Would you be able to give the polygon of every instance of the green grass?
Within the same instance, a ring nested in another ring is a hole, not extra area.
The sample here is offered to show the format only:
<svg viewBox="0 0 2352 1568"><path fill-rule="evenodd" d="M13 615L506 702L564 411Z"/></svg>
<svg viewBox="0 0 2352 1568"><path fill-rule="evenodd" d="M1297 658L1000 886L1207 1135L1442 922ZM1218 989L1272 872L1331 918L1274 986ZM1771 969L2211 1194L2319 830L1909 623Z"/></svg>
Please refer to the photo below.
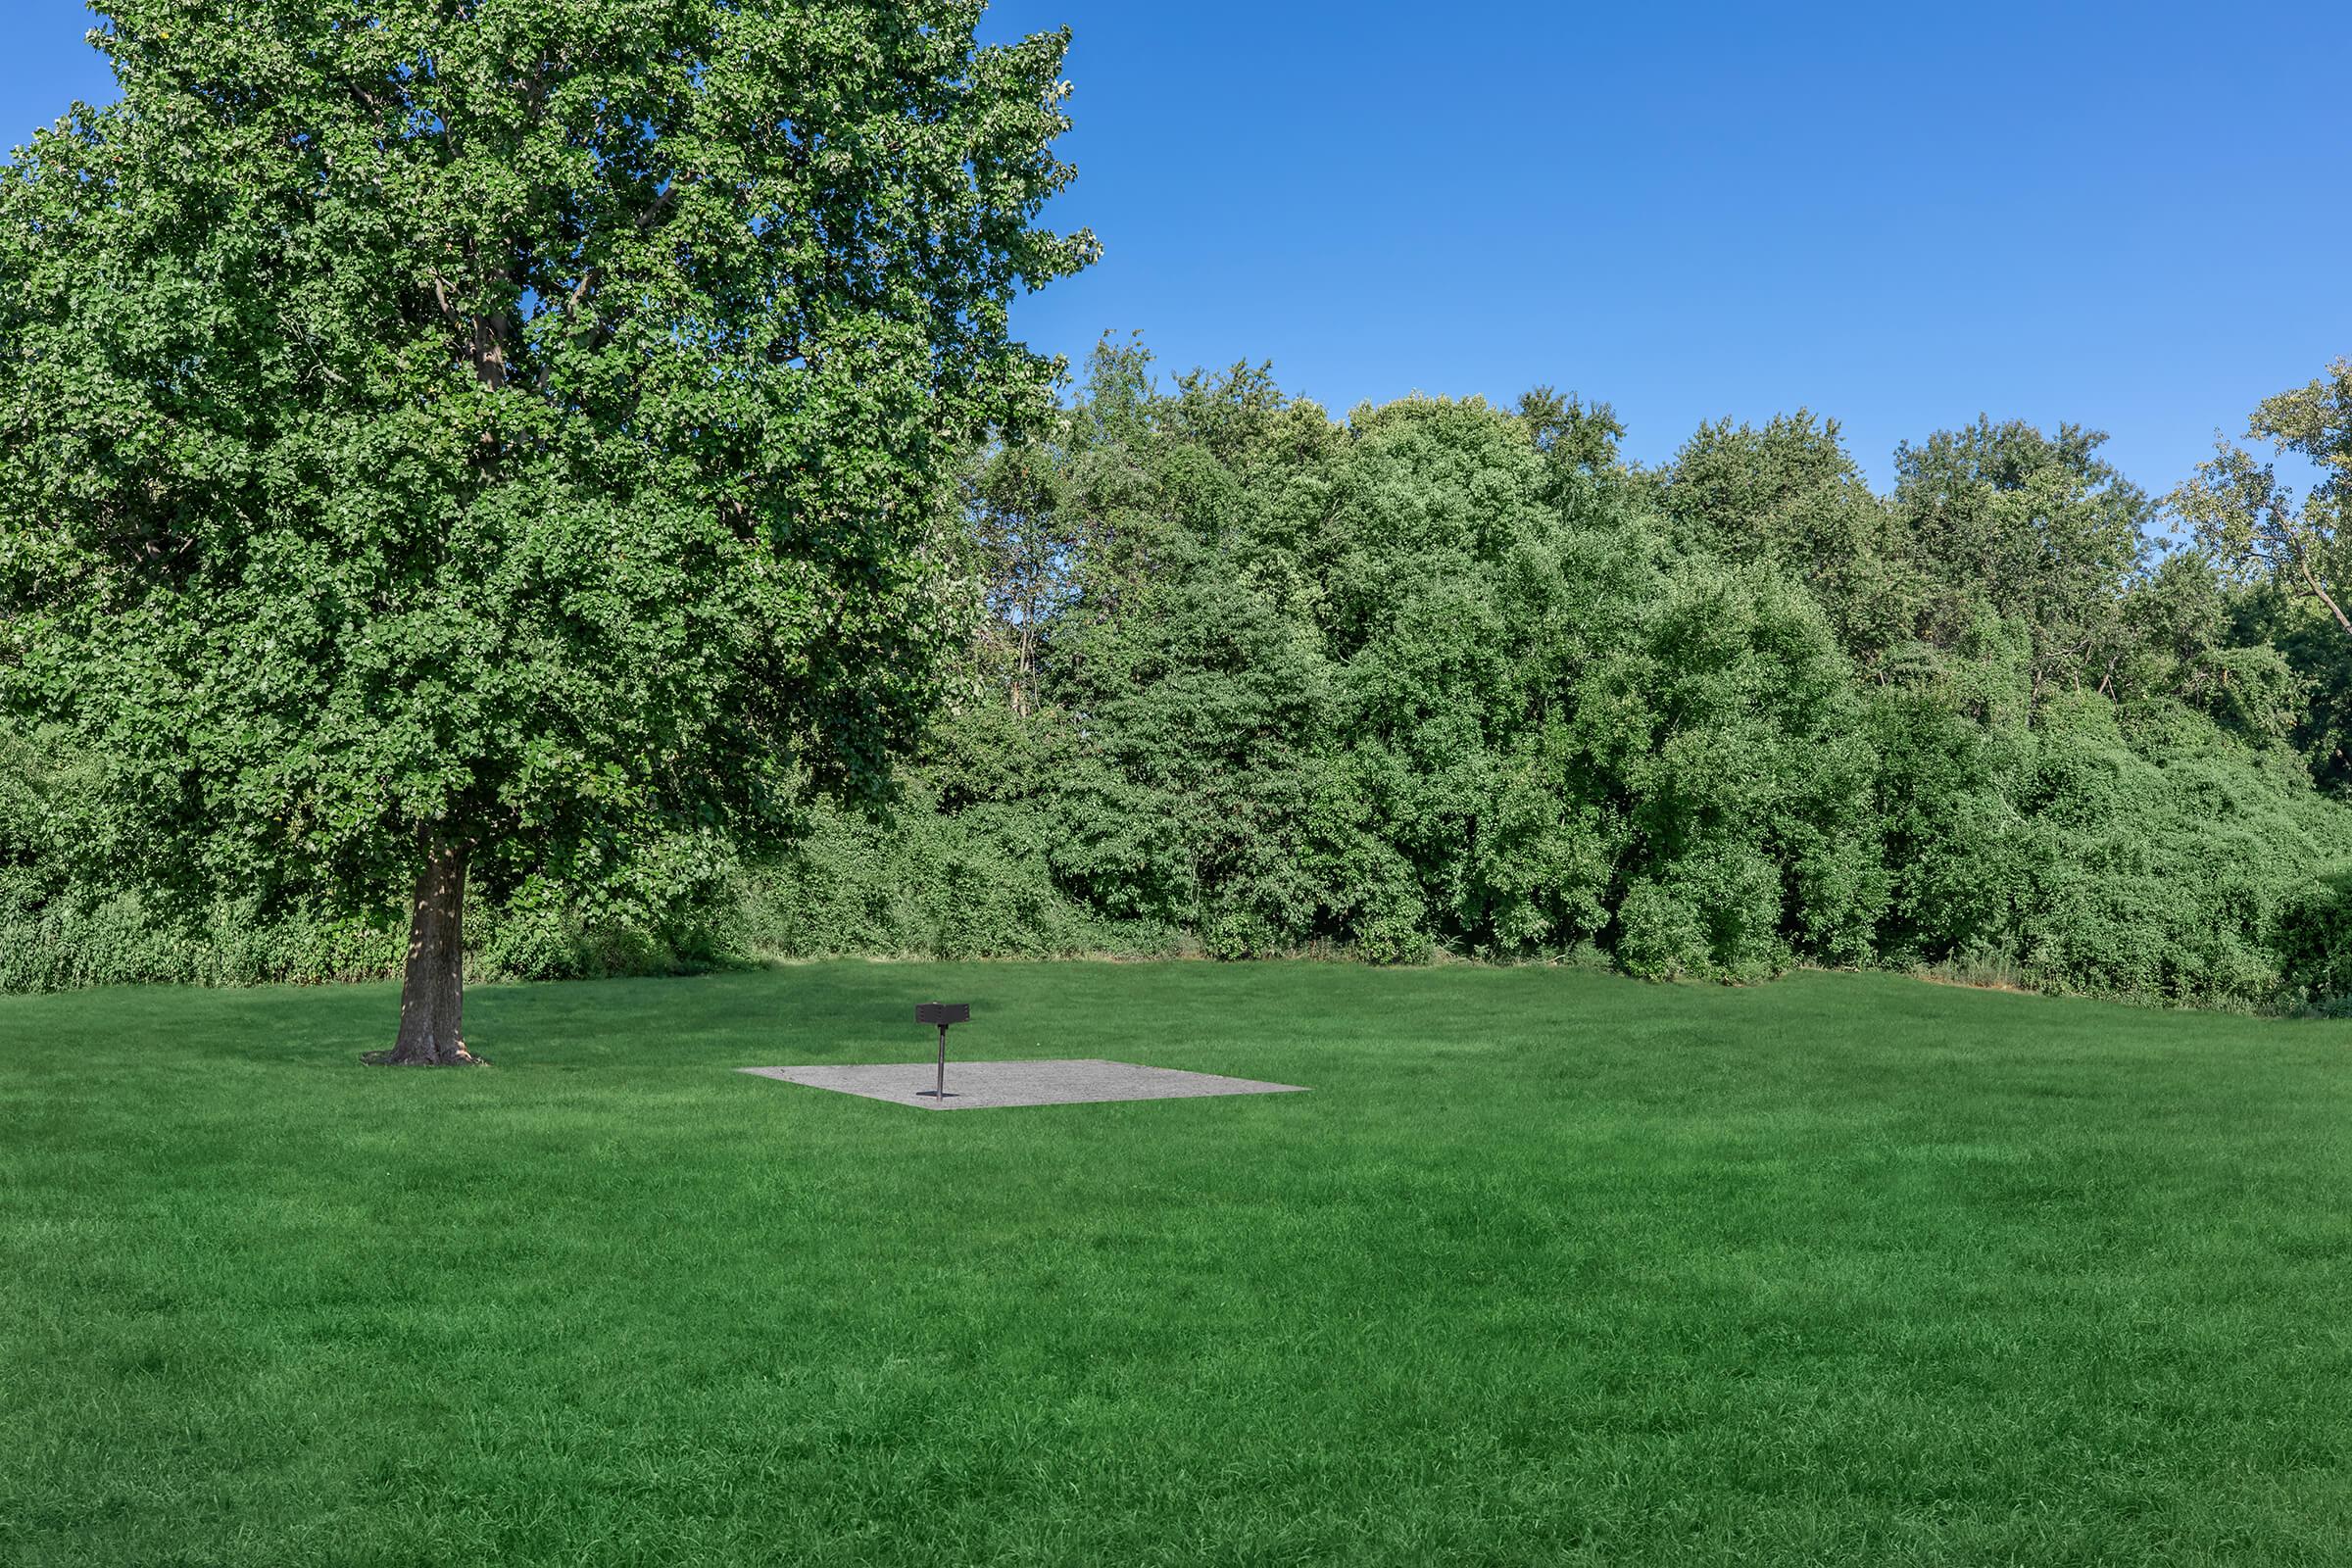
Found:
<svg viewBox="0 0 2352 1568"><path fill-rule="evenodd" d="M1835 974L1744 990L1648 987L1589 972L1322 965L834 965L688 979L477 990L467 1034L497 1064L475 1073L365 1070L355 1054L389 1039L390 990L120 991L0 1001L0 1563L28 1564L2342 1563L2352 1538L2352 1025L2169 1013ZM910 1004L937 995L975 1003L967 1055L1102 1055L1313 1085L1315 1094L938 1114L733 1074L736 1064L923 1057Z"/></svg>

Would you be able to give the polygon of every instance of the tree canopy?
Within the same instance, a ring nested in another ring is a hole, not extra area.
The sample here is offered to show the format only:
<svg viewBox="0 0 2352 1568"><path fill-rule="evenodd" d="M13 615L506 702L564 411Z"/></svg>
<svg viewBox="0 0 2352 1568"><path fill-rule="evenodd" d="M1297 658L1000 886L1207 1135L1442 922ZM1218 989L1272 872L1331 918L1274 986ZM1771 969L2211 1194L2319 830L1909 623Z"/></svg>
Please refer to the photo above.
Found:
<svg viewBox="0 0 2352 1568"><path fill-rule="evenodd" d="M677 837L573 885L562 941L524 904L485 897L482 961L508 973L564 973L725 952L985 954L1172 953L1605 961L1642 976L1760 977L1794 964L1895 964L2094 993L2239 1006L2344 1005L2352 901L2352 810L2325 767L2345 682L2311 659L2336 631L2314 600L2162 534L2142 494L2101 464L2095 434L1983 421L1907 447L1890 493L1874 493L1829 421L1808 415L1702 429L1666 465L1629 463L1609 409L1540 389L1513 407L1418 398L1334 417L1251 365L1162 380L1140 345L1107 343L1061 409L977 450L962 470L937 595L952 627L937 721L896 760L897 809L874 816L846 791L818 797L805 837L780 856L737 860ZM43 954L80 973L130 974L131 915L79 896L53 849L74 758L26 744L17 791L0 794L0 865L13 859L28 984ZM347 938L226 909L199 956L134 959L175 973L315 972L352 962Z"/></svg>
<svg viewBox="0 0 2352 1568"><path fill-rule="evenodd" d="M2101 460L2096 432L1982 420L1903 448L1892 493L1874 494L1829 421L1801 413L1758 427L1711 423L1657 468L1624 462L1612 413L1540 388L1513 409L1420 398L1331 417L1246 365L1158 387L1141 351L1112 343L1051 438L996 447L966 490L973 538L1040 540L1018 563L977 557L975 650L1022 649L980 664L955 700L958 728L988 735L1004 763L938 742L911 769L936 790L934 815L900 819L894 877L922 884L973 859L1131 935L1166 930L1226 956L1333 949L1373 956L1599 955L1641 975L1757 976L1796 963L1917 962L2084 990L2253 1005L2327 992L2310 960L2352 846L2352 811L2315 791L2304 728L2327 697L2258 626L2261 593L2210 554L2163 539L2147 497ZM800 897L860 872L838 858L806 870Z"/></svg>
<svg viewBox="0 0 2352 1568"><path fill-rule="evenodd" d="M788 5L707 0L348 4L268 0L226 8L122 0L94 40L113 59L122 98L42 130L0 178L0 696L99 759L91 853L171 894L248 888L267 905L378 908L413 880L416 937L400 1054L456 1055L458 921L468 878L497 897L613 879L662 840L780 841L810 789L871 797L932 702L944 632L941 524L960 455L1044 406L1054 368L1008 336L1009 298L1083 266L1093 241L1035 226L1042 204L1071 176L1050 148L1064 125L1063 34L979 48L980 0Z"/></svg>

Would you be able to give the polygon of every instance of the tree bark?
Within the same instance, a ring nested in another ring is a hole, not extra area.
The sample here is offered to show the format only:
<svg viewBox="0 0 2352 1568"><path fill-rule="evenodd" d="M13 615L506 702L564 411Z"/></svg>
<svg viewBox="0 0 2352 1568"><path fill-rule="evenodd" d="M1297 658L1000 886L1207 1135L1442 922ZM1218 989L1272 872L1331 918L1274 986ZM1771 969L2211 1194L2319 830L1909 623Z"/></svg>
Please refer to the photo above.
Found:
<svg viewBox="0 0 2352 1568"><path fill-rule="evenodd" d="M463 995L463 914L466 875L466 852L463 844L430 843L415 885L411 934L406 958L398 1036L392 1050L368 1054L363 1059L375 1064L460 1065L481 1061L466 1050L461 1033Z"/></svg>

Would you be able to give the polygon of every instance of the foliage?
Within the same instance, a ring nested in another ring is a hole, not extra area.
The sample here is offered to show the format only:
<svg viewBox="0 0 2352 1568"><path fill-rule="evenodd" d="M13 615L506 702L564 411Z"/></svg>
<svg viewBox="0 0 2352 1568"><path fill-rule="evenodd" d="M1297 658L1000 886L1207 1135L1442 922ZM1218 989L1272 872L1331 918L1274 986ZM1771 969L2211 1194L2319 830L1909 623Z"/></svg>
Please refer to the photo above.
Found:
<svg viewBox="0 0 2352 1568"><path fill-rule="evenodd" d="M2352 809L2314 788L2313 746L2338 711L2312 662L2331 628L2316 602L2145 536L2145 499L2097 458L2095 434L1984 422L1904 449L1893 495L1872 495L1830 420L1709 425L1656 470L1624 462L1611 411L1538 389L1510 412L1476 400L1412 399L1333 418L1251 365L1159 380L1139 343L1106 342L1066 407L963 466L963 527L942 561L951 650L940 717L897 763L898 807L877 813L845 792L810 804L797 849L737 861L717 834L685 827L575 882L526 878L480 900L479 960L497 972L543 974L718 963L732 955L961 956L1348 954L1365 959L1604 960L1643 977L1761 978L1798 965L1890 964L2189 1005L2321 1008L2344 995L2338 889L2352 861ZM0 795L0 854L32 915L84 884L60 848L9 850L14 797Z"/></svg>
<svg viewBox="0 0 2352 1568"><path fill-rule="evenodd" d="M2352 613L2345 603L2352 586L2352 527L2347 526L2347 508L2352 506L2352 361L2338 359L2315 381L2264 401L2251 416L2246 436L2269 444L2278 456L2316 468L2316 480L2299 500L2274 465L2228 441L2169 502L2217 567L2246 588L2239 614L2246 636L2275 642L2310 694L2295 734L2321 783L2339 793L2352 792Z"/></svg>
<svg viewBox="0 0 2352 1568"><path fill-rule="evenodd" d="M982 806L952 814L943 811L920 783L886 821L825 804L816 809L808 832L789 855L742 874L727 936L736 952L789 958L847 956L928 958L1171 956L1185 949L1178 929L1151 922L1105 918L1065 893L1051 874L1044 823L1033 814Z"/></svg>
<svg viewBox="0 0 2352 1568"><path fill-rule="evenodd" d="M2227 441L2170 500L2177 513L2194 528L2199 544L2218 561L2240 573L2276 579L2321 603L2343 633L2352 637L2352 613L2344 609L2344 585L2352 579L2352 530L2347 530L2346 512L2352 505L2352 360L2337 359L2321 378L2264 401L2250 417L2246 435L2317 467L2318 478L2299 503L2291 487L2280 482L2274 466Z"/></svg>
<svg viewBox="0 0 2352 1568"><path fill-rule="evenodd" d="M419 868L450 867L529 924L516 961L555 964L561 909L653 897L646 868L792 838L807 788L874 799L932 701L943 635L937 532L956 463L985 432L1037 412L1054 368L1006 335L1008 298L1084 265L1093 241L1031 226L1072 171L1055 160L1065 34L978 48L979 0L864 4L393 5L355 27L348 7L296 0L202 9L172 0L122 0L98 33L122 96L40 131L0 177L0 702L69 731L92 761L87 804L109 875L196 907L234 896L268 916L382 919ZM691 900L701 870L660 897Z"/></svg>
<svg viewBox="0 0 2352 1568"><path fill-rule="evenodd" d="M1897 485L1891 501L1908 554L1929 593L1920 633L1937 645L1961 634L1982 609L2025 626L2031 646L2031 694L2036 701L2047 690L2102 684L2127 642L2118 624L2121 603L2149 551L2144 529L2152 511L2145 495L2095 455L2105 435L2067 424L2048 435L2029 424L1982 419L1962 430L1937 432L1921 445L1904 444L1896 453Z"/></svg>
<svg viewBox="0 0 2352 1568"><path fill-rule="evenodd" d="M1566 955L1597 947L1637 974L1754 977L1801 962L1999 963L2042 987L2248 1006L2288 1000L2280 925L2331 865L2352 860L2352 815L2317 798L2283 741L2300 721L2308 689L2278 649L2246 633L2242 597L2204 556L2154 551L2144 496L2096 458L2096 434L1984 422L1903 451L1895 495L1873 497L1828 425L1807 416L1703 430L1663 471L1631 470L1616 458L1614 416L1539 390L1511 416L1474 401L1412 400L1331 421L1247 365L1158 390L1139 348L1107 346L1054 443L1018 449L1029 497L1054 496L1057 593L1025 636L1041 701L1017 714L1027 781L998 799L1054 824L1043 857L1062 894L1093 909L1190 931L1213 954L1341 947L1373 957Z"/></svg>
<svg viewBox="0 0 2352 1568"><path fill-rule="evenodd" d="M2322 884L2305 890L2279 913L2279 945L2286 981L2294 995L2311 1007L2352 1015L2352 869L2333 874Z"/></svg>
<svg viewBox="0 0 2352 1568"><path fill-rule="evenodd" d="M1838 423L1801 412L1773 418L1761 429L1725 421L1702 426L1668 466L1652 475L1657 511L1680 547L1740 564L1767 564L1801 582L1830 613L1843 640L1866 663L1911 635L1927 592L1915 569L1896 555L1894 521L1841 443Z"/></svg>

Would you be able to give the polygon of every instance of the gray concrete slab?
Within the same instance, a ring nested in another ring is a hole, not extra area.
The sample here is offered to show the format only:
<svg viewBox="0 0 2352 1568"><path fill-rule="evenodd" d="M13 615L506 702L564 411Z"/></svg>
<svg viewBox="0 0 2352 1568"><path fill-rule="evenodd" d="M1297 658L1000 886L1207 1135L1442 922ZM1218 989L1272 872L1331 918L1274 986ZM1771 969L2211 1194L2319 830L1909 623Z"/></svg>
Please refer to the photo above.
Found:
<svg viewBox="0 0 2352 1568"><path fill-rule="evenodd" d="M1053 1059L1017 1061L949 1061L946 1109L983 1108L1234 1095L1306 1092L1300 1087L1101 1059ZM748 1067L738 1071L798 1084L925 1108L944 1108L931 1094L937 1074L935 1061L906 1063Z"/></svg>

